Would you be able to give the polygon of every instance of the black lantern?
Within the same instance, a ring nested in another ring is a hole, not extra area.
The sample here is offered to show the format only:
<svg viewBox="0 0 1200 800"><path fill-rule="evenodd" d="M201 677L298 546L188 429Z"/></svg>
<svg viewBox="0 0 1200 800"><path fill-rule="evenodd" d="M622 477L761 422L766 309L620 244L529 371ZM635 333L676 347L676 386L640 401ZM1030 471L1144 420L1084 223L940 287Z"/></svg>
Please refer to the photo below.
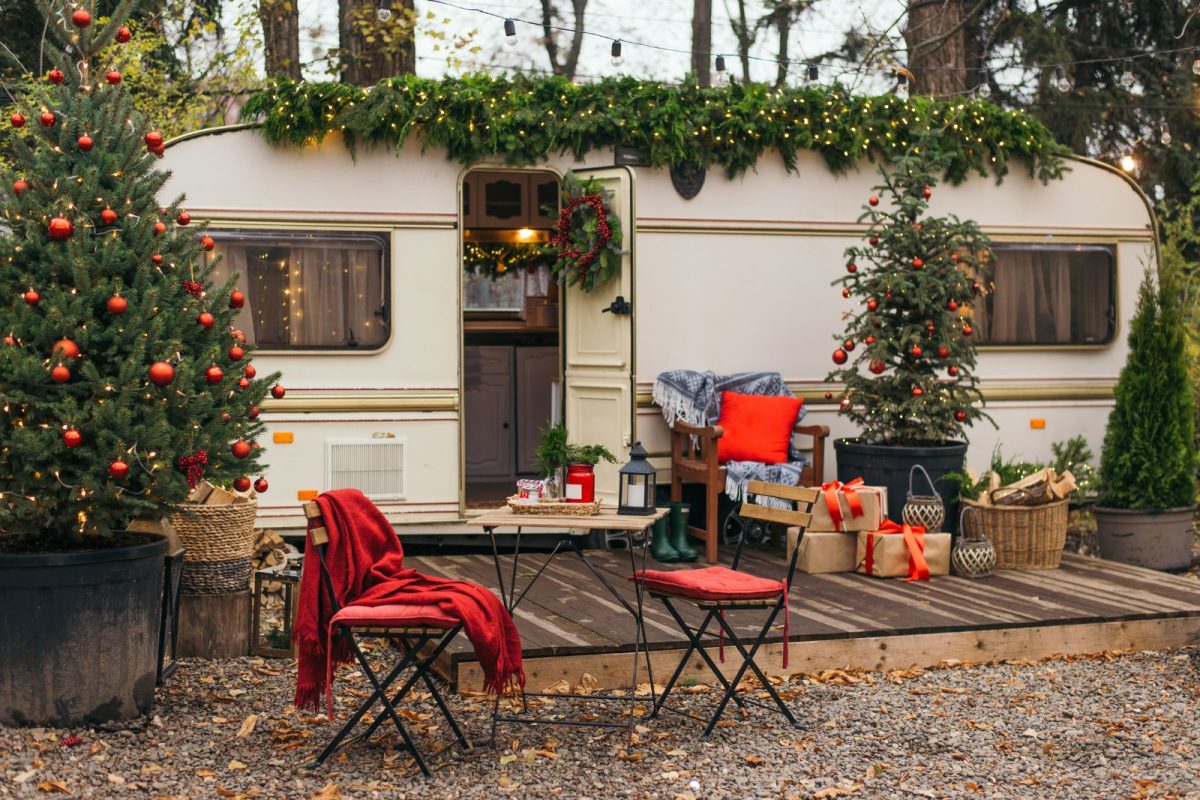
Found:
<svg viewBox="0 0 1200 800"><path fill-rule="evenodd" d="M635 442L630 451L630 461L619 469L619 496L618 515L653 515L655 511L656 470L647 460L647 453L639 442Z"/></svg>

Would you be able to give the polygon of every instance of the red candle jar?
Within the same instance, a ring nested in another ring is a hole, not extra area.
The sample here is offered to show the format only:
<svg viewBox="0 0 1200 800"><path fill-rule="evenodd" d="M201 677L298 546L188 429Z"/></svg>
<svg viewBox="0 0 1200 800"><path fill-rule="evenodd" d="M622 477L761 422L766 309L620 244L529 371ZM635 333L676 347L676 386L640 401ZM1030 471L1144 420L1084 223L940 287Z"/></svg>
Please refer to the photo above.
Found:
<svg viewBox="0 0 1200 800"><path fill-rule="evenodd" d="M568 465L565 482L564 493L566 502L577 503L594 503L595 496L594 492L595 480L593 465L578 463Z"/></svg>

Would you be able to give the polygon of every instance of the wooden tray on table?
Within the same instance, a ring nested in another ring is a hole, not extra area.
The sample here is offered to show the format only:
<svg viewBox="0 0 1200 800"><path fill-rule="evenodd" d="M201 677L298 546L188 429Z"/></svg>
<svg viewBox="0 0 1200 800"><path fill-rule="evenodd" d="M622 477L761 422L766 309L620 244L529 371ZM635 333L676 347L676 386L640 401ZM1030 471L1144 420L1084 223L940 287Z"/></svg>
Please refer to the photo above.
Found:
<svg viewBox="0 0 1200 800"><path fill-rule="evenodd" d="M507 498L507 504L515 514L572 516L587 517L597 515L601 505L598 500L588 503L540 500L534 503L522 502L517 494Z"/></svg>

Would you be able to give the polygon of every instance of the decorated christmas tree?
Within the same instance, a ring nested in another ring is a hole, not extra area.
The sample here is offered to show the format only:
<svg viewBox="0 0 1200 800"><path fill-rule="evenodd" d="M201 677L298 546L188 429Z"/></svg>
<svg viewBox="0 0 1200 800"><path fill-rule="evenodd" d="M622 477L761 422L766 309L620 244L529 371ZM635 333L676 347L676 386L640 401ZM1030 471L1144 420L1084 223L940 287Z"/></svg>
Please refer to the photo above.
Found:
<svg viewBox="0 0 1200 800"><path fill-rule="evenodd" d="M91 3L39 2L47 21L46 63L52 66L36 87L10 108L3 146L13 172L0 176L0 439L0 549L31 550L93 545L141 514L160 516L185 498L203 477L245 491L258 468L259 405L269 388L279 398L278 376L256 377L245 336L232 326L234 311L246 301L231 285L213 286L202 255L215 244L190 218L178 198L163 209L157 196L168 176L154 163L163 151L163 137L134 110L116 65L98 62L100 52L117 52L132 36L125 22L135 2L123 0L108 19L95 19Z"/></svg>
<svg viewBox="0 0 1200 800"><path fill-rule="evenodd" d="M975 342L970 315L971 306L982 285L989 255L989 242L974 223L953 216L928 216L929 200L947 161L918 143L880 168L881 180L859 220L867 223L866 244L846 249L846 273L833 283L842 285L842 297L856 300L856 308L845 313L846 327L831 358L837 366L826 379L844 384L841 411L861 427L863 439L868 443L914 446L961 439L964 427L984 415L977 405L982 400L975 375Z"/></svg>

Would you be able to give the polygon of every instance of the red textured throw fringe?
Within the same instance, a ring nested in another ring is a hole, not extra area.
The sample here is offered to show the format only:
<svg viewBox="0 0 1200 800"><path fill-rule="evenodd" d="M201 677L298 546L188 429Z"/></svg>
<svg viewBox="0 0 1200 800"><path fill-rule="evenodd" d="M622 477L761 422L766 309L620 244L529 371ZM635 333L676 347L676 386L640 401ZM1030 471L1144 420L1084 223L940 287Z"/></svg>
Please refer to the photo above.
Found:
<svg viewBox="0 0 1200 800"><path fill-rule="evenodd" d="M384 605L435 604L447 615L461 620L485 676L484 690L498 694L525 685L520 638L508 610L492 592L473 582L427 576L403 566L403 548L390 523L362 492L351 488L326 492L317 499L329 538L324 557L339 605L379 606ZM318 711L323 694L332 720L332 667L353 661L353 654L343 637L332 637L330 621L334 610L321 584L320 565L314 548L308 540L301 579L296 623L291 639L297 646L297 680L294 704L300 710Z"/></svg>

